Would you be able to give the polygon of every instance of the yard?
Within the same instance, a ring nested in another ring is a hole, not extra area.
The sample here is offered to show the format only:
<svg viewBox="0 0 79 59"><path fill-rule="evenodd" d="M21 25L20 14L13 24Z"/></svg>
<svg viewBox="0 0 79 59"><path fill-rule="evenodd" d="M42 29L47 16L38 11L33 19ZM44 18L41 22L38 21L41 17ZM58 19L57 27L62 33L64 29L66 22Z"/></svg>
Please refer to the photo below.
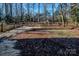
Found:
<svg viewBox="0 0 79 59"><path fill-rule="evenodd" d="M69 24L68 26L64 27L62 25L58 26L60 25L50 24L52 25L42 24L40 25L36 24L36 27L40 27L42 28L37 28L27 31L20 33L13 37L10 38L16 39L20 39L33 38L49 38L62 37L77 37L78 39L79 35L79 28L75 28L74 24L72 25ZM33 27L35 27L34 25Z"/></svg>

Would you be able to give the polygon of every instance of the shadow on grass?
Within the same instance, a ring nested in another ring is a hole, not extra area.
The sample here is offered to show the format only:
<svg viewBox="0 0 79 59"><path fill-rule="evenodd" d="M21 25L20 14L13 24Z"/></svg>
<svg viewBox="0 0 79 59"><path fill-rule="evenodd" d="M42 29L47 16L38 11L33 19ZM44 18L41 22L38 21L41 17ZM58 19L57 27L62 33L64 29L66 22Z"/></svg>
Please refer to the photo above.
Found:
<svg viewBox="0 0 79 59"><path fill-rule="evenodd" d="M17 49L19 49L21 51L20 54L22 56L72 56L77 55L75 56L79 55L79 39L77 38L56 38L46 39L48 38L42 39L43 38L39 39L22 39L24 40L20 39L22 40L17 40L17 41L14 48Z"/></svg>

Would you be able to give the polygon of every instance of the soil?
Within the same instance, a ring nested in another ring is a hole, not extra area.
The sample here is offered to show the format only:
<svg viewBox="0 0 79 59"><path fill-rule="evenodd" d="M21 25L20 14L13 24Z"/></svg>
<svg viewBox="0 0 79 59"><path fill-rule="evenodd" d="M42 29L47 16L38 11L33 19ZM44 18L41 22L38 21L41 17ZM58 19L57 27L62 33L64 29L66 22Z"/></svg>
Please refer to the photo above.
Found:
<svg viewBox="0 0 79 59"><path fill-rule="evenodd" d="M49 25L43 24L44 25L40 25L41 29L42 30L38 30L38 28L37 28L33 30L20 33L13 37L10 38L13 39L20 39L33 38L48 38L61 37L75 37L79 38L79 28L74 26L74 25L69 24L69 25L65 27L62 25L57 25L53 24ZM36 26L37 26L37 25L36 24Z"/></svg>
<svg viewBox="0 0 79 59"><path fill-rule="evenodd" d="M78 37L79 39L79 30L75 29L71 30L55 30L43 31L31 31L20 33L13 37L11 38L16 39L20 39L33 38L48 38L61 37Z"/></svg>

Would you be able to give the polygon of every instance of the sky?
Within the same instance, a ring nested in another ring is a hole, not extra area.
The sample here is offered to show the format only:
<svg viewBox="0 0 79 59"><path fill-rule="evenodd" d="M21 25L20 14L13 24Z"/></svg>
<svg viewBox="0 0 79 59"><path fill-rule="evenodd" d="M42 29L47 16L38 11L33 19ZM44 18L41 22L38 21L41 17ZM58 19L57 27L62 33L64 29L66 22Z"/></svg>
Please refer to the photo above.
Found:
<svg viewBox="0 0 79 59"><path fill-rule="evenodd" d="M52 3L48 4L46 9L47 9L50 14L52 14L52 4L50 4ZM34 13L37 13L38 11L38 4L34 4ZM44 8L42 2L40 5L40 13L43 13L44 12ZM55 11L57 9L58 5L59 4L55 4L54 9ZM22 5L24 5L24 9L27 10L27 8L25 4ZM32 9L29 10L31 11ZM31 8L31 6L29 7Z"/></svg>
<svg viewBox="0 0 79 59"><path fill-rule="evenodd" d="M52 15L52 3L50 3L48 4L46 9L48 10L49 13L50 13L50 15ZM38 4L36 3L34 4L34 14L38 13ZM44 12L44 6L43 6L43 3L40 3L40 13L43 13ZM24 13L27 13L27 4L26 3L23 3L23 9L24 9ZM58 8L58 3L55 3L55 6L54 6L54 12ZM15 15L15 11L16 9L15 9L15 3L13 4L13 15ZM30 10L29 10L31 12L33 9L32 9L32 4L31 3L29 8ZM2 3L0 3L0 10L2 5ZM18 5L20 4L18 3ZM5 8L4 8L5 9ZM20 9L19 9L20 10ZM5 10L4 10L5 11ZM5 12L4 13L5 13Z"/></svg>

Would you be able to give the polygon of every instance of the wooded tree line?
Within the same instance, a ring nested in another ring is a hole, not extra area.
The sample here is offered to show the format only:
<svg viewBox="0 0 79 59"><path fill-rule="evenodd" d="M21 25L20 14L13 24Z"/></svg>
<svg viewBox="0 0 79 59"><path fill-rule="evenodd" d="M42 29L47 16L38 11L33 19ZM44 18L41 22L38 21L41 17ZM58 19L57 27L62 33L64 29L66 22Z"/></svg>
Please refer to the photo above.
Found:
<svg viewBox="0 0 79 59"><path fill-rule="evenodd" d="M60 25L66 26L68 23L72 21L73 22L74 22L76 26L78 26L79 18L79 4L77 3L56 3L58 4L54 3L25 3L27 4L23 3L1 3L0 6L0 22L6 22L7 24L12 23L27 22L25 23L30 22L40 22L49 23L47 24L52 23L58 23ZM40 11L41 7L41 4L43 9L41 10ZM48 9L52 8L51 9L51 10Z"/></svg>

